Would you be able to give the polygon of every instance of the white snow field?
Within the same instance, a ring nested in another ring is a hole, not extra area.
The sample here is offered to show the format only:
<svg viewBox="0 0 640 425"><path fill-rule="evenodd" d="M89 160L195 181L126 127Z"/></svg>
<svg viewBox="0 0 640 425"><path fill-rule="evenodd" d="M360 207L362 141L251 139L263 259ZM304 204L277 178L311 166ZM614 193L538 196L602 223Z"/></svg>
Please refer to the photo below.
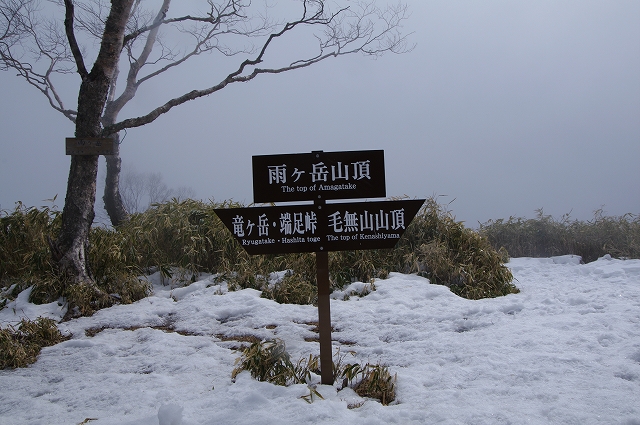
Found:
<svg viewBox="0 0 640 425"><path fill-rule="evenodd" d="M293 360L319 352L319 344L304 340L313 338L317 311L314 306L282 305L262 298L256 290L227 291L226 285L215 284L210 275L187 287L164 286L153 275L155 294L132 305L121 305L99 311L95 316L59 323L60 330L73 338L43 350L36 363L27 368L0 371L0 425L40 424L151 425L286 424L609 424L640 425L640 260L620 260L607 257L582 265L578 256L567 256L541 259L515 258L509 264L521 293L498 298L475 301L463 299L419 276L394 273L388 279L375 281L376 290L365 297L352 296L344 302L342 293L334 293L331 303L334 347L349 355L344 361L382 363L397 375L397 402L386 407L373 400L363 400L350 389L319 385L316 389L325 397L310 404L300 397L310 394L307 385L280 386L256 381L245 371L232 383L231 373L240 354L231 348L238 345L227 337L250 335L284 340ZM29 305L27 291L0 312L2 326L42 315L59 319L64 314L57 302L43 306ZM90 337L84 331L105 328Z"/></svg>

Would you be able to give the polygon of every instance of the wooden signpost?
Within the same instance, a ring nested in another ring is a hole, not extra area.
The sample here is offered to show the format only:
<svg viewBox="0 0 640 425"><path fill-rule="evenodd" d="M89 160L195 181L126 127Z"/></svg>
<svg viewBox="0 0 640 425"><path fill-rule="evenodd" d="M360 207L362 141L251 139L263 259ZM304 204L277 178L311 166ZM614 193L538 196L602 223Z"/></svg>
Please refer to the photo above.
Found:
<svg viewBox="0 0 640 425"><path fill-rule="evenodd" d="M65 138L66 155L113 155L115 150L114 147L114 140L110 138Z"/></svg>
<svg viewBox="0 0 640 425"><path fill-rule="evenodd" d="M384 153L381 149L368 151L318 152L299 154L253 156L254 203L301 201L315 201L311 204L245 208L215 209L216 213L244 249L251 255L285 253L315 252L317 273L321 379L322 384L332 385L334 381L331 338L330 295L328 251L371 249L389 249L394 247L423 204L424 200L402 200L327 204L325 200L363 198L377 198L386 196L384 165Z"/></svg>

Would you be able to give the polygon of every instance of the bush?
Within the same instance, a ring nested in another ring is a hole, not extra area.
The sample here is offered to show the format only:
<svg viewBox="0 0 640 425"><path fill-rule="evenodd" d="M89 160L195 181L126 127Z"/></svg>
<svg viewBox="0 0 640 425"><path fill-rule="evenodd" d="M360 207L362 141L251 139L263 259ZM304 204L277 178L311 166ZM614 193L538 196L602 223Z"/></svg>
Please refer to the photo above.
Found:
<svg viewBox="0 0 640 425"><path fill-rule="evenodd" d="M124 245L130 253L131 260L141 269L178 267L191 276L203 270L233 270L249 257L235 242L224 225L213 211L217 208L228 208L241 206L237 203L227 202L219 204L212 202L208 204L193 200L180 201L175 199L162 204L155 204L143 213L132 215L130 220L119 227L116 231L123 236Z"/></svg>
<svg viewBox="0 0 640 425"><path fill-rule="evenodd" d="M269 382L277 385L286 386L294 384L302 384L309 383L311 378L311 373L319 374L319 357L310 355L308 359L302 358L294 365L291 361L290 356L286 350L285 342L280 339L274 339L253 343L242 351L242 356L236 360L236 364L240 363L232 372L232 379L235 379L238 374L245 370L249 371L252 377L259 381Z"/></svg>
<svg viewBox="0 0 640 425"><path fill-rule="evenodd" d="M287 352L284 341L277 339L253 343L242 351L242 355L236 361L237 366L232 373L232 379L236 378L238 374L245 370L249 372L254 379L284 386L295 384L310 384L311 380L311 374L320 374L319 365L319 357L311 355L307 358L301 358L294 366ZM363 366L357 364L343 363L344 356L338 351L334 357L337 357L337 362L332 362L333 373L337 381L344 379L343 387L349 385L359 396L379 399L384 406L395 400L395 385L397 377L391 375L387 367L376 364L367 364ZM322 396L310 385L311 393L303 398L310 402L314 395L322 399Z"/></svg>
<svg viewBox="0 0 640 425"><path fill-rule="evenodd" d="M118 302L129 303L147 296L151 290L147 283L139 280L140 269L136 261L136 247L121 233L101 228L93 228L90 233L90 245L88 253L90 268L99 288L105 293L111 295L107 297L86 288L70 284L58 273L50 252L50 243L59 233L61 222L61 214L53 208L26 208L20 202L12 213L0 211L0 287L5 288L13 287L11 294L16 294L33 285L30 301L37 303L51 302L63 297L69 302L70 310L87 315L98 309Z"/></svg>
<svg viewBox="0 0 640 425"><path fill-rule="evenodd" d="M26 319L22 319L17 329L11 326L0 330L0 369L24 367L35 362L42 348L56 344L65 340L59 331L54 321L50 319L40 317L35 321L31 321Z"/></svg>
<svg viewBox="0 0 640 425"><path fill-rule="evenodd" d="M512 283L513 277L510 271L504 264L508 259L505 253L497 251L493 248L486 237L470 229L465 228L463 223L455 221L451 213L438 204L434 198L430 198L412 223L394 251L397 261L393 270L419 274L429 278L434 283L448 286L452 292L469 299L476 299L500 296L520 292Z"/></svg>
<svg viewBox="0 0 640 425"><path fill-rule="evenodd" d="M15 210L10 213L0 210L0 283L7 287L14 283L18 285L16 292L25 289L41 279L50 280L54 274L54 266L52 262L48 241L54 238L60 229L61 217L59 212L47 207L37 208L27 208L21 203L17 203Z"/></svg>
<svg viewBox="0 0 640 425"><path fill-rule="evenodd" d="M535 219L530 219L511 217L507 220L491 220L481 225L480 232L487 237L494 247L505 249L513 257L545 257L569 254L579 255L586 263L608 254L615 257L630 258L640 258L640 216L629 214L619 217L604 217L601 210L595 211L593 220L585 221L572 220L567 213L559 221L539 209Z"/></svg>
<svg viewBox="0 0 640 425"><path fill-rule="evenodd" d="M310 281L295 273L288 272L283 279L271 285L264 285L261 297L274 300L279 303L296 304L304 305L313 304L317 304L317 286L313 285Z"/></svg>
<svg viewBox="0 0 640 425"><path fill-rule="evenodd" d="M26 209L20 204L12 214L6 213L0 218L0 282L5 289L16 283L13 293L34 285L31 298L35 302L49 302L65 296L74 314L90 314L97 309L117 302L130 303L148 295L150 288L136 277L157 269L168 275L178 269L185 284L192 283L200 272L218 273L219 279L227 279L230 289L251 288L262 290L265 297L288 303L314 303L317 297L315 291L315 257L312 253L249 256L236 241L214 212L216 208L237 207L241 204L229 202L207 204L193 200L179 201L174 199L162 204L156 204L143 213L132 215L130 220L115 229L93 228L90 233L89 265L102 294L68 284L57 273L49 252L47 241L54 238L60 227L60 214L52 209ZM473 299L498 296L516 292L510 272L504 265L506 257L492 248L486 238L459 223L433 199L429 199L408 228L395 249L330 252L329 258L330 276L332 287L340 289L354 280L369 282L377 278L386 278L389 272L418 273L427 277L434 283L446 285L458 295ZM271 285L266 279L272 272L290 270L292 274L280 282Z"/></svg>
<svg viewBox="0 0 640 425"><path fill-rule="evenodd" d="M363 368L358 365L348 365L351 374L353 374L357 382L353 387L355 392L362 397L366 397L378 399L383 405L387 405L395 400L396 396L395 389L395 384L397 380L397 375L391 376L387 367L376 364L371 364L367 363ZM353 378L348 381L352 382Z"/></svg>
<svg viewBox="0 0 640 425"><path fill-rule="evenodd" d="M501 296L519 291L512 283L512 274L504 264L508 259L506 253L496 251L485 237L458 222L432 198L428 200L393 250L377 250L343 251L329 253L329 271L332 288L338 289L355 280L370 282L377 278L386 278L391 271L406 273L417 273L428 278L434 283L448 286L457 295L471 299ZM263 289L266 297L283 300L290 294L302 292L306 298L311 298L302 289L315 282L315 263L313 254L292 254L279 256L259 256L259 261L250 258L235 266L241 266L243 272L236 268L237 276L243 276L243 282L233 281L240 287L255 283L246 276L268 276L270 272L281 270L291 270L295 272L295 279L268 287L263 279Z"/></svg>
<svg viewBox="0 0 640 425"><path fill-rule="evenodd" d="M238 374L244 370L249 371L254 379L260 381L264 381L283 386L289 385L293 383L298 383L294 367L290 359L290 355L286 351L284 341L277 339L254 343L242 351L242 357L237 359L235 364L240 363L232 372L232 379L235 379Z"/></svg>

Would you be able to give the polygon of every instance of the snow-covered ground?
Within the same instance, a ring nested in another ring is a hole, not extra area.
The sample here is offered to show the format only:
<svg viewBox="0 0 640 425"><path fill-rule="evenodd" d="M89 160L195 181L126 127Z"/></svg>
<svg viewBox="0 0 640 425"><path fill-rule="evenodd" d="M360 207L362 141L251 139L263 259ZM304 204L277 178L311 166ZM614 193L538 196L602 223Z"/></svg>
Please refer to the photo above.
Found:
<svg viewBox="0 0 640 425"><path fill-rule="evenodd" d="M518 258L509 263L521 293L499 298L473 301L457 297L448 290L415 275L393 274L389 279L375 281L376 291L364 297L353 296L344 302L339 294L331 301L334 347L355 352L346 362L381 362L397 375L397 403L389 406L368 400L359 408L348 408L362 400L351 390L319 385L318 390L325 398L309 404L300 397L310 393L306 385L282 387L253 380L245 371L232 383L231 373L239 353L230 348L238 344L227 337L250 335L284 340L294 361L310 353L318 354L318 343L305 341L313 337L317 311L313 306L283 305L261 298L257 290L230 292L207 276L188 287L173 289L155 282L155 295L133 304L102 310L93 316L59 324L61 331L74 336L69 340L43 350L37 362L28 368L0 371L0 423L4 425L33 424L155 424L463 424L640 424L640 260L602 259L582 266L577 257L566 256L543 259ZM2 326L26 316L33 319L39 314L59 317L62 313L57 303L44 306L29 305L24 294L0 312ZM105 328L91 337L85 331ZM171 327L179 332L162 331L161 327Z"/></svg>

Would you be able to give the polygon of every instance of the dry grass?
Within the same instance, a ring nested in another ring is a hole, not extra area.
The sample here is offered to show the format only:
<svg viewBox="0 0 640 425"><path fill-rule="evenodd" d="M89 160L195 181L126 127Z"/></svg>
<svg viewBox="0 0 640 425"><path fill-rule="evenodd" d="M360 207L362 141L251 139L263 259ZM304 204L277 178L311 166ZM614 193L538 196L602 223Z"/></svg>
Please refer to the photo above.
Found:
<svg viewBox="0 0 640 425"><path fill-rule="evenodd" d="M568 214L557 220L547 214L546 216L541 208L534 219L530 219L511 217L507 220L491 220L481 225L480 233L487 237L494 247L505 249L511 257L545 257L570 254L581 256L584 262L590 262L607 254L620 258L640 258L640 216L631 214L618 217L606 217L601 210L596 211L592 220L586 221L572 220Z"/></svg>
<svg viewBox="0 0 640 425"><path fill-rule="evenodd" d="M90 266L98 287L110 297L97 297L95 292L67 284L57 273L47 247L47 240L54 237L59 230L60 215L54 208L28 209L19 204L13 212L0 212L0 286L7 297L33 285L32 302L50 302L64 296L72 308L68 310L76 315L89 315L100 308L118 303L130 303L147 296L151 288L136 277L146 272L159 270L168 276L177 269L185 285L195 280L200 272L218 273L221 280L226 280L230 289L252 288L262 290L264 296L283 303L313 304L317 298L315 286L315 258L313 253L249 256L235 240L213 211L217 208L237 207L236 202L206 203L192 200L180 201L174 199L132 216L130 221L115 229L95 228L91 230L89 257ZM504 265L505 256L493 249L484 236L465 228L431 198L416 217L395 249L330 252L330 278L333 287L340 289L354 280L367 282L386 277L392 271L423 274L434 283L446 285L461 296L473 299L498 296L518 291L511 283L512 276ZM270 283L267 278L272 272L290 270L289 274L280 282Z"/></svg>
<svg viewBox="0 0 640 425"><path fill-rule="evenodd" d="M0 330L0 369L24 367L35 362L42 348L56 344L65 340L66 338L62 336L53 320L41 317L34 321L22 319L17 328L10 326Z"/></svg>
<svg viewBox="0 0 640 425"><path fill-rule="evenodd" d="M243 371L249 371L254 379L284 386L295 384L309 384L310 394L302 398L311 403L314 397L323 398L310 383L312 374L320 375L319 362L319 357L311 355L307 358L301 358L294 364L286 350L285 344L280 338L252 343L249 347L242 349L242 355L236 361L236 367L232 373L232 380ZM396 399L395 387L397 376L391 375L387 367L376 364L367 364L363 366L359 364L343 363L345 356L338 350L334 357L337 361L332 363L333 373L337 380L343 380L343 387L348 386L352 387L356 393L363 397L378 399L385 406Z"/></svg>
<svg viewBox="0 0 640 425"><path fill-rule="evenodd" d="M87 288L71 285L58 272L49 250L49 241L55 238L60 229L61 220L60 213L54 208L27 208L19 203L13 212L0 211L0 286L3 290L3 298L14 296L29 287L33 286L30 301L37 303L47 303L63 298L69 303L70 311L79 314L88 315L101 308L118 303L130 303L148 295L150 289L146 283L139 280L140 269L134 258L136 250L122 233L101 228L93 228L90 235L89 261L92 273L99 287L104 293L113 295L106 297L100 296ZM5 290L12 287L10 293Z"/></svg>

